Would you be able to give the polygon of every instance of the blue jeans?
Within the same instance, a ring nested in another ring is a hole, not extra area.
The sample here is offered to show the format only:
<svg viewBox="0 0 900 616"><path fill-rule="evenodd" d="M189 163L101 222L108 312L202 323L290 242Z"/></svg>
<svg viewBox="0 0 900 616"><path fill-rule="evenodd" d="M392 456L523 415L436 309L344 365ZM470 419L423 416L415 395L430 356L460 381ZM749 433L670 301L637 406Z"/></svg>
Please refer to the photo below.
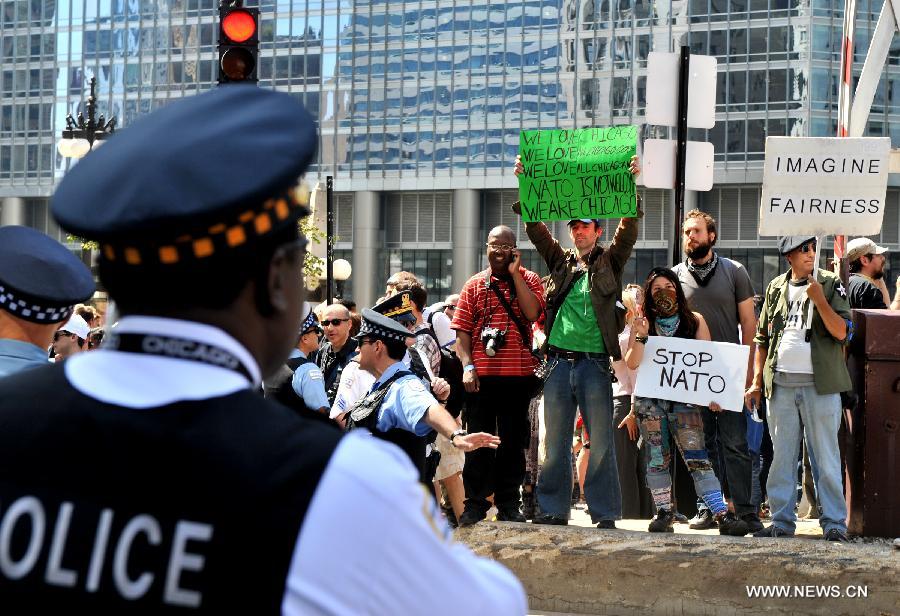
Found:
<svg viewBox="0 0 900 616"><path fill-rule="evenodd" d="M620 519L622 505L615 454L612 419L613 412L611 382L608 358L569 360L556 357L544 387L544 410L546 459L542 467L537 487L537 500L542 513L568 519L572 489L572 439L577 408L580 408L585 427L590 437L591 449L584 485L589 514L593 522Z"/></svg>
<svg viewBox="0 0 900 616"><path fill-rule="evenodd" d="M779 528L793 534L796 527L795 507L797 500L797 465L804 431L821 513L819 521L825 532L834 527L846 533L847 508L843 493L838 434L841 416L840 394L818 395L814 386L790 387L775 384L768 402L768 421L774 452L774 458L768 475L767 490L773 523Z"/></svg>

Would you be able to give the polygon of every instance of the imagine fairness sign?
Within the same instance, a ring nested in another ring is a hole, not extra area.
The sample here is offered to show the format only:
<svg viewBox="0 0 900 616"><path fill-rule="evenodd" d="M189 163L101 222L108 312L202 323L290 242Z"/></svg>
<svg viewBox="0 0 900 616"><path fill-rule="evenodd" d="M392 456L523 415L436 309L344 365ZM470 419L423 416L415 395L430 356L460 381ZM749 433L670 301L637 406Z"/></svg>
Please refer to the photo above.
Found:
<svg viewBox="0 0 900 616"><path fill-rule="evenodd" d="M763 186L759 215L759 236L807 235L874 235L880 232L883 220L889 168L890 138L814 138L768 137L766 143Z"/></svg>
<svg viewBox="0 0 900 616"><path fill-rule="evenodd" d="M743 345L658 336L650 336L645 346L641 364L638 369L635 391L636 396L708 406L712 402L718 403L723 409L739 412L743 410L744 391L750 347Z"/></svg>
<svg viewBox="0 0 900 616"><path fill-rule="evenodd" d="M635 217L637 212L634 179L629 170L630 160L636 154L637 128L634 124L604 128L522 131L520 138L520 152L525 172L519 176L519 191L522 217L525 222L560 220Z"/></svg>

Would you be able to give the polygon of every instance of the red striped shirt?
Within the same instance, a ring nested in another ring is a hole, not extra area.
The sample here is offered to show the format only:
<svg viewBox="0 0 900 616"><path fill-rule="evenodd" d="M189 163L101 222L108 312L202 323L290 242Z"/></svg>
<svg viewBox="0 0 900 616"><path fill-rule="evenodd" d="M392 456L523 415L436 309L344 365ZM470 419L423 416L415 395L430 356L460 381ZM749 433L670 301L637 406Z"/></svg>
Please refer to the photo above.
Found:
<svg viewBox="0 0 900 616"><path fill-rule="evenodd" d="M470 278L463 287L451 325L453 329L469 333L472 337L472 360L479 376L531 376L537 363L531 352L531 339L523 341L515 322L509 316L495 293L486 287L487 276L490 275L491 285L502 293L525 328L530 333L530 321L523 315L517 299L511 296L511 279L504 279L490 274L489 268ZM487 357L480 334L485 327L495 327L501 331L506 331L505 343L493 357ZM520 266L520 270L530 290L537 296L542 311L545 305L544 291L539 275Z"/></svg>

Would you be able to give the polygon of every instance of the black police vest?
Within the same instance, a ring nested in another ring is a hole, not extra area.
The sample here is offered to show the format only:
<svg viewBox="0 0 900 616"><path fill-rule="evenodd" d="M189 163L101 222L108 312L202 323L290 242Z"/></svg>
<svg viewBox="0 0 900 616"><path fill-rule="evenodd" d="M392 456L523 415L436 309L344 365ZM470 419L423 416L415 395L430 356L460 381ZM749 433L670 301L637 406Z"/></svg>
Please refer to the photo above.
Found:
<svg viewBox="0 0 900 616"><path fill-rule="evenodd" d="M317 409L310 409L305 403L302 397L297 394L293 387L293 378L296 370L302 365L313 362L303 357L289 358L275 375L264 382L264 393L265 397L276 401L294 410L302 416L316 416L321 415Z"/></svg>
<svg viewBox="0 0 900 616"><path fill-rule="evenodd" d="M0 547L0 597L1 613L279 614L295 544L316 487L342 433L319 422L308 421L249 390L207 400L178 402L156 408L133 409L97 401L78 392L67 382L61 365L21 373L0 381L0 536L12 539Z"/></svg>
<svg viewBox="0 0 900 616"><path fill-rule="evenodd" d="M421 481L427 484L431 481L426 475L426 446L429 441L428 437L421 437L409 431L397 428L393 428L387 431L381 431L376 427L380 409L391 387L401 377L412 375L410 371L400 370L389 378L376 389L365 396L354 404L347 413L346 430L366 428L376 437L396 445L405 452L419 473Z"/></svg>
<svg viewBox="0 0 900 616"><path fill-rule="evenodd" d="M350 337L339 352L334 351L331 343L327 342L317 351L313 359L322 372L325 380L326 394L330 405L334 404L339 386L342 372L356 353L358 346L358 341Z"/></svg>

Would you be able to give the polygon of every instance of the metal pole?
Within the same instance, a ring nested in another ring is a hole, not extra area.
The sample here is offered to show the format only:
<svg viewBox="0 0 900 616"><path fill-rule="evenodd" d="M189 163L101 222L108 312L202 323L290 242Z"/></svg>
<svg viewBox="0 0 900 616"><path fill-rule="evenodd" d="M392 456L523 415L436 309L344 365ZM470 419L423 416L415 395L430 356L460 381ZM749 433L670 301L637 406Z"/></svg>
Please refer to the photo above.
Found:
<svg viewBox="0 0 900 616"><path fill-rule="evenodd" d="M681 228L684 212L686 152L686 145L688 137L687 117L688 109L688 90L690 51L689 46L681 46L677 118L678 122L677 126L676 173L675 198L672 226L673 230L672 241L672 254L671 261L674 266L680 261Z"/></svg>
<svg viewBox="0 0 900 616"><path fill-rule="evenodd" d="M334 296L333 290L334 286L333 266L334 258L334 222L333 199L333 176L326 176L326 214L327 218L326 223L326 297L327 305L333 304Z"/></svg>
<svg viewBox="0 0 900 616"><path fill-rule="evenodd" d="M843 36L841 50L840 77L840 84L838 102L838 118L837 137L850 137L852 94L854 41L856 6L856 0L846 0L844 9ZM839 262L838 273L844 284L847 284L849 276L849 264L846 258L846 236L837 234L834 238L833 250L835 259ZM815 264L818 268L818 252ZM893 39L893 27L890 32ZM887 9L887 2L882 10Z"/></svg>

